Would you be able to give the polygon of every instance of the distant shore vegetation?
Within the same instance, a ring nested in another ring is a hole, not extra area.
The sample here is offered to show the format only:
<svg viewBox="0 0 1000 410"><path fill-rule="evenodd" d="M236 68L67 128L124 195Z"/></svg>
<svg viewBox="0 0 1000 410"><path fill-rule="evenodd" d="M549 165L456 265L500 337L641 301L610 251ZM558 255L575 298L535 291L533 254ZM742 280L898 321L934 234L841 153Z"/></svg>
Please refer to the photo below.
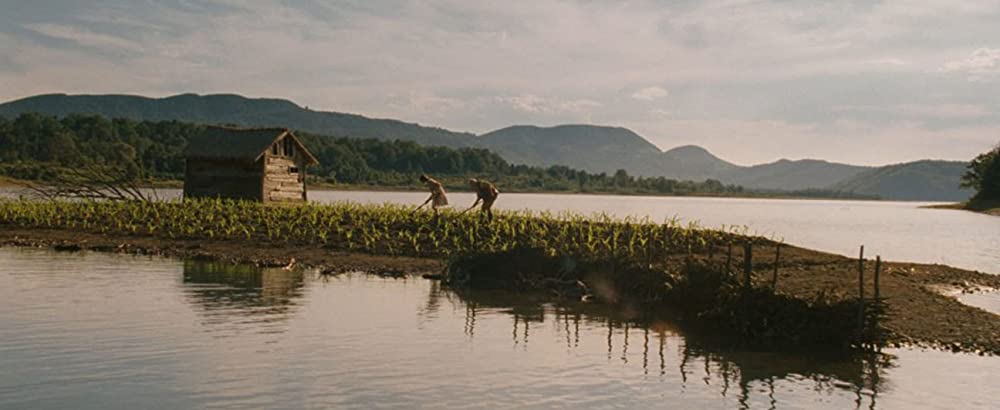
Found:
<svg viewBox="0 0 1000 410"><path fill-rule="evenodd" d="M980 154L969 164L967 173L962 178L962 186L974 189L976 193L972 199L974 201L995 201L1000 200L1000 143L990 151Z"/></svg>
<svg viewBox="0 0 1000 410"><path fill-rule="evenodd" d="M701 181L683 181L662 177L636 177L622 170L612 173L592 173L563 166L542 167L511 164L494 152L479 148L453 148L420 145L410 141L328 136L295 132L320 161L319 166L309 170L312 183L333 187L395 189L418 186L417 177L422 173L436 175L449 189L466 190L465 180L470 177L486 178L496 182L505 192L560 192L671 195L746 196L875 199L871 196L824 190L774 191L750 191L712 179ZM191 138L204 130L204 125L175 121L138 121L80 114L58 117L29 113L10 119L0 118L0 176L42 183L59 179L66 170L84 167L112 167L152 185L181 180L184 174L184 149Z"/></svg>

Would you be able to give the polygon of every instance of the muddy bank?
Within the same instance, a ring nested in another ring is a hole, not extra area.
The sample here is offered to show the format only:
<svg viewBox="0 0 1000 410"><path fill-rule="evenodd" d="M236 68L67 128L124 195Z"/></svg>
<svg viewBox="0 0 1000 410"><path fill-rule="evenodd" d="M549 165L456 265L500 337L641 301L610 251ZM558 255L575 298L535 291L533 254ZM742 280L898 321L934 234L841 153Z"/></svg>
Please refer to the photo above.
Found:
<svg viewBox="0 0 1000 410"><path fill-rule="evenodd" d="M879 323L880 335L889 346L915 346L984 354L1000 355L1000 315L959 302L953 294L965 292L971 293L1000 287L1000 275L964 270L942 265L892 262L882 262L879 291L884 301L885 315ZM789 297L795 303L822 300L832 303L856 300L858 293L858 260L852 258L790 246L783 245L776 278L774 260L776 243L763 243L754 247L752 284L758 289L770 288L773 279L776 295ZM544 277L527 272L513 274L514 282L542 284L555 293L566 293L567 288L572 289L576 278L568 276ZM697 254L692 257L702 264L724 265L730 258L732 269L741 277L743 250L735 247L731 258L727 250L717 250L713 255ZM874 261L866 260L865 291L870 306L874 290ZM669 259L667 270L677 270L687 256L679 255ZM605 287L610 295L636 291L614 286ZM592 281L584 280L586 288L569 294L594 292ZM556 262L549 270L558 271L564 267ZM625 282L632 284L641 280L631 278ZM498 283L484 283L492 287Z"/></svg>
<svg viewBox="0 0 1000 410"><path fill-rule="evenodd" d="M920 264L900 262L883 262L880 280L880 292L885 301L887 316L880 326L886 331L886 341L893 346L915 345L986 354L1000 354L1000 316L976 307L966 305L940 291L941 287L958 291L974 292L981 288L1000 288L1000 275L965 270L938 264ZM858 263L856 259L788 246L782 248L782 261L779 267L776 285L776 292L806 299L820 296L837 298L856 298L858 293ZM774 264L763 261L760 265L754 264L754 282L758 286L767 286L771 279ZM865 287L866 297L873 295L873 260L866 261ZM760 251L762 259L774 254L773 248Z"/></svg>
<svg viewBox="0 0 1000 410"><path fill-rule="evenodd" d="M287 267L294 258L296 267L314 268L328 272L344 272L357 271L385 275L437 273L444 267L439 260L423 258L382 256L345 252L318 246L302 246L243 241L175 240L145 236L112 235L53 229L4 229L0 230L0 246L45 247L67 252L80 251L94 251L163 256L186 259L210 260L270 267Z"/></svg>
<svg viewBox="0 0 1000 410"><path fill-rule="evenodd" d="M889 345L915 345L986 354L1000 354L1000 316L962 303L953 297L942 294L940 288L973 290L979 287L1000 288L1000 276L937 265L885 262L883 266L880 289L889 313L881 325ZM0 230L0 244L8 246L48 247L66 251L83 250L159 255L181 258L205 259L270 266L286 266L293 257L297 265L332 271L362 271L386 274L437 274L445 267L441 260L428 258L394 257L344 252L318 245L289 245L256 241L222 240L176 240L140 235L113 235L54 229L4 229ZM804 300L819 298L845 299L856 297L858 289L856 259L783 245L776 283L776 293ZM753 278L755 286L768 286L772 281L774 245L764 244L754 249ZM712 263L722 263L728 258L726 250L717 250L711 255L697 256ZM874 285L869 262L866 278L866 292L870 296ZM734 268L742 260L741 250L735 249L732 258Z"/></svg>
<svg viewBox="0 0 1000 410"><path fill-rule="evenodd" d="M457 268L459 285L483 288L500 288L516 291L543 288L555 294L579 295L613 303L667 304L698 317L720 319L725 328L740 327L735 335L746 339L781 344L798 340L825 343L814 336L829 338L831 343L846 341L856 333L873 334L869 328L857 329L858 260L790 246L783 246L776 277L774 267L775 243L754 245L751 301L742 300L742 250L737 249L731 258L727 252L710 255L675 256L666 263L648 269L619 265L616 272L609 272L609 267L599 267L596 273L571 269L575 264L556 258L540 262L542 270L527 262L500 265L499 260L516 259L505 255L486 255L468 260ZM875 335L892 346L923 346L986 354L1000 354L1000 316L962 303L940 290L974 292L1000 284L1000 276L935 265L885 262L882 266L879 289L884 311ZM867 261L865 269L866 309L872 309L874 261ZM706 283L704 279L721 279L709 273L724 271L728 259L734 276L721 283ZM683 273L691 261L710 275L697 275L695 286L691 286L691 276ZM817 320L830 325L815 326Z"/></svg>
<svg viewBox="0 0 1000 410"><path fill-rule="evenodd" d="M1000 316L976 307L965 305L952 296L944 294L940 289L949 289L955 292L975 292L983 288L1000 288L1000 276L950 267L945 265L884 262L881 276L880 291L885 300L888 316L881 326L887 331L887 341L892 345L913 345L944 348L949 350L1000 354ZM857 260L833 255L828 256L827 262L815 264L809 263L809 256L821 253L794 247L789 253L798 255L797 261L789 266L780 266L776 292L804 297L821 292L846 297L856 297L858 291ZM868 260L865 287L867 297L873 294L872 262Z"/></svg>

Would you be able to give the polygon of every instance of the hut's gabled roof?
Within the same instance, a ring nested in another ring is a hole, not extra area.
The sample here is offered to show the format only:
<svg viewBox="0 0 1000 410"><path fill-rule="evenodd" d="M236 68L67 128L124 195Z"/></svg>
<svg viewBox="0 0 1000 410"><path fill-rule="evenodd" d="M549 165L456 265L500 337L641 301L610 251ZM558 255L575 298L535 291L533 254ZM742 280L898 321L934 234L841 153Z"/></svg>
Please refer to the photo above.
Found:
<svg viewBox="0 0 1000 410"><path fill-rule="evenodd" d="M318 161L295 136L290 130L283 128L238 128L214 126L208 126L204 132L190 139L184 153L187 158L196 158L215 159L256 161L270 148L273 143L286 136L292 139L304 155L308 164L315 165Z"/></svg>

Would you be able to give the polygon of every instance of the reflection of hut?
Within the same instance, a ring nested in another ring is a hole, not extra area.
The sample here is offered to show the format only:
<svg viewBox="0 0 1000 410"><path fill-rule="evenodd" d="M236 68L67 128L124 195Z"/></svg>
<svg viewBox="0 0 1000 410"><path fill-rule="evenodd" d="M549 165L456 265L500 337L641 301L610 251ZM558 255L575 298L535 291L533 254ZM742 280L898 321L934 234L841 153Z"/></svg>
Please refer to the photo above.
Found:
<svg viewBox="0 0 1000 410"><path fill-rule="evenodd" d="M316 159L289 130L280 128L244 129L220 127L208 127L203 133L191 139L185 152L186 164L184 191L184 198L209 197L255 200L264 202L279 201L306 201L305 166L319 164Z"/></svg>
<svg viewBox="0 0 1000 410"><path fill-rule="evenodd" d="M304 278L301 272L259 268L254 266L218 264L199 262L185 262L184 267L184 277L185 291L195 303L206 311L221 310L237 314L256 315L285 314L300 296L304 283Z"/></svg>

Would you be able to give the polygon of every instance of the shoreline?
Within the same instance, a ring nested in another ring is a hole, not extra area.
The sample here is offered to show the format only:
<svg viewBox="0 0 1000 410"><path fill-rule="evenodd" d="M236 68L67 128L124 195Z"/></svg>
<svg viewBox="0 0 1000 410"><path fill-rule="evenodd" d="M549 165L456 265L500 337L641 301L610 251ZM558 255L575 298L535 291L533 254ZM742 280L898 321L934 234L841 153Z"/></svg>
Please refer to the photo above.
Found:
<svg viewBox="0 0 1000 410"><path fill-rule="evenodd" d="M603 191L563 191L516 189L501 189L501 193L530 194L563 195L571 196L578 195L638 197L698 198L800 200L841 201L905 202L935 202L922 200L912 201L900 201L877 198L863 197L843 197L821 196L790 195L786 193L748 192L740 194L690 193L621 192ZM426 192L426 188L417 184L410 186L390 186L355 184L340 184L312 183L307 186L307 191L396 192L401 193ZM152 183L142 185L142 188L161 189L183 189L183 181L177 180L158 180ZM0 188L23 188L37 182L0 176ZM449 192L464 193L473 193L468 189L445 186Z"/></svg>
<svg viewBox="0 0 1000 410"><path fill-rule="evenodd" d="M427 257L383 256L339 250L330 246L290 244L246 240L171 239L141 234L104 234L78 230L48 228L40 229L3 227L0 231L0 246L47 248L59 251L91 251L162 256L274 267L285 266L294 258L296 266L331 273L357 271L387 276L438 274L446 267L443 259ZM890 313L882 328L886 330L886 346L891 347L915 346L986 355L1000 355L1000 316L982 309L964 304L950 294L954 292L974 292L982 288L1000 288L1000 276L937 265L893 262L884 262L881 289ZM792 246L783 246L776 292L807 301L822 295L826 297L851 298L857 293L857 260ZM770 280L771 264L767 247L761 247L759 261L754 260L755 285L761 286ZM866 277L866 288L871 289L873 285L870 272Z"/></svg>
<svg viewBox="0 0 1000 410"><path fill-rule="evenodd" d="M142 235L128 235L106 234L58 229L14 229L0 229L0 247L16 247L49 248L57 251L72 252L88 251L169 257L181 259L204 260L237 264L250 264L262 267L286 267L294 258L295 266L301 268L315 268L328 273L361 272L387 276L403 271L413 274L438 273L444 266L439 260L401 256L383 256L341 251L335 249L316 246L307 247L246 241L171 239Z"/></svg>
<svg viewBox="0 0 1000 410"><path fill-rule="evenodd" d="M778 195L723 195L701 194L672 194L604 192L561 191L505 190L500 194L534 194L576 196L609 196L655 198L691 198L783 200L819 201L882 202L905 202L914 203L941 202L928 200L898 200L867 198L850 198L818 197ZM339 185L335 186L320 186L316 187L310 186L309 190L325 192L334 191L391 193L426 193L426 189L422 187L415 187L411 189L404 187L390 187L363 185ZM448 189L448 193L474 193L469 190Z"/></svg>
<svg viewBox="0 0 1000 410"><path fill-rule="evenodd" d="M991 200L987 201L973 201L923 206L922 208L933 209L960 210L974 212L994 216L1000 216L1000 200Z"/></svg>

